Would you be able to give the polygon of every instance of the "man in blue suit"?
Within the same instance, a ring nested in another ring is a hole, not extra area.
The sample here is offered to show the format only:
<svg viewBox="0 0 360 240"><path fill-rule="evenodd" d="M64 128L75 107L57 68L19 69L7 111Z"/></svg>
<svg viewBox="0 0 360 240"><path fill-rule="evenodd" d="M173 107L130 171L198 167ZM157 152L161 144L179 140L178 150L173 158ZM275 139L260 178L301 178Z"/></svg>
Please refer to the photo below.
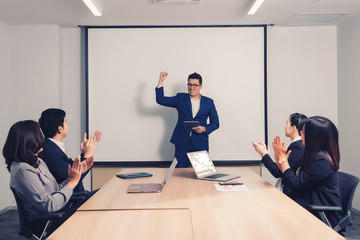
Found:
<svg viewBox="0 0 360 240"><path fill-rule="evenodd" d="M65 181L68 177L68 166L73 164L73 160L66 155L63 140L67 135L68 131L68 126L64 111L60 109L52 108L42 112L39 122L42 131L45 137L45 142L42 150L38 155L42 160L44 160L53 176L54 176L58 183ZM88 140L85 132L83 141L80 145L81 152L81 161L86 163L86 159L93 155L96 147L101 138L102 134L100 131L96 131ZM85 191L82 180L90 170L82 174L81 179L73 192L81 192ZM94 193L91 193L90 197Z"/></svg>
<svg viewBox="0 0 360 240"><path fill-rule="evenodd" d="M175 156L178 161L177 167L188 167L190 163L186 153L194 151L206 150L209 151L209 144L208 137L210 133L219 128L219 119L213 100L200 94L200 90L202 89L202 77L197 73L190 74L188 78L187 89L188 87L188 93L179 93L175 96L169 97L165 97L164 94L163 84L168 75L168 72L161 72L157 87L156 88L156 102L161 105L176 108L178 112L178 120L172 135L170 142L175 145ZM193 127L191 132L185 131L184 121L199 121L199 126ZM209 125L207 121L209 118Z"/></svg>

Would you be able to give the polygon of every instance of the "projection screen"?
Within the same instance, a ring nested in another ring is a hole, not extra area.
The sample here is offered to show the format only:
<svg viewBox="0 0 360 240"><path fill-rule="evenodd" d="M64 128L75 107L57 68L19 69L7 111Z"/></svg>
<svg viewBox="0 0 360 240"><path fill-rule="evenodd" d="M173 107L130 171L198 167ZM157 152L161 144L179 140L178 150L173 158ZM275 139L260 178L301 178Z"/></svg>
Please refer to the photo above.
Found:
<svg viewBox="0 0 360 240"><path fill-rule="evenodd" d="M87 60L88 76L87 80L88 130L90 134L97 130L103 131L103 137L96 150L95 162L171 161L174 157L174 146L169 142L177 120L177 113L175 109L158 105L155 100L155 89L161 71L168 71L168 76L164 85L165 96L173 96L180 92L187 92L187 76L195 71L202 75L204 85L200 93L213 99L220 119L220 128L209 135L210 155L213 161L259 161L259 155L253 150L251 140L265 140L264 68L264 26L231 26L167 27L123 27L111 28L87 27L88 55Z"/></svg>

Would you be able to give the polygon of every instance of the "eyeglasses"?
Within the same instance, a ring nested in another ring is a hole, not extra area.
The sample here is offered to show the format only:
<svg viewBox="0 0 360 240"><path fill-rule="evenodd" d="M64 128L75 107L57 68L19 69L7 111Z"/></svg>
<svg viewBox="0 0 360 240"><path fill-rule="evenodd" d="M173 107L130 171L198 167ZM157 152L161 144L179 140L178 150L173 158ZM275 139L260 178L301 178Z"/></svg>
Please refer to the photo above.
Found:
<svg viewBox="0 0 360 240"><path fill-rule="evenodd" d="M197 84L193 84L189 83L186 85L191 88L192 87L196 87L194 88L201 86Z"/></svg>

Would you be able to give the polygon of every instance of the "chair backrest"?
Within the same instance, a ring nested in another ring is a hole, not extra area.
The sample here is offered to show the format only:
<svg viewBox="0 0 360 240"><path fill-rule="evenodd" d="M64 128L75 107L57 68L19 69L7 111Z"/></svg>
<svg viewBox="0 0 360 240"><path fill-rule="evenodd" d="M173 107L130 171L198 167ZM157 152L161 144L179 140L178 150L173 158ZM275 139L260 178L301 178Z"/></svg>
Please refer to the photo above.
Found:
<svg viewBox="0 0 360 240"><path fill-rule="evenodd" d="M26 224L25 211L23 207L20 199L15 189L11 188L12 191L15 198L18 210L19 219L20 225L19 235L22 235L28 238L30 238L32 235L33 234L29 227L26 226Z"/></svg>
<svg viewBox="0 0 360 240"><path fill-rule="evenodd" d="M353 198L356 188L359 182L359 178L355 176L342 172L339 171L338 173L340 185L340 190L342 205L343 213L346 214L351 211Z"/></svg>

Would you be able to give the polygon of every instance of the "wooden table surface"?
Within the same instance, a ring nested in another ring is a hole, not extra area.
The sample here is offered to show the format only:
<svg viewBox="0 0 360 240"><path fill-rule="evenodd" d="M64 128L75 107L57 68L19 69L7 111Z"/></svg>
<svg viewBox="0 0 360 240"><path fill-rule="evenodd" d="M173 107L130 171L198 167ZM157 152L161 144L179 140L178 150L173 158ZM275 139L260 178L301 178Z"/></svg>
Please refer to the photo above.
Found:
<svg viewBox="0 0 360 240"><path fill-rule="evenodd" d="M116 239L127 231L131 233L131 229L122 228L121 224L132 225L136 226L137 222L148 223L147 233L150 237L152 227L155 233L158 217L150 216L153 214L168 215L179 219L179 224L186 226L185 235L182 239L262 239L327 239L345 239L302 207L264 180L258 175L249 169L241 167L217 167L218 172L238 174L242 177L234 180L243 182L249 191L235 192L218 192L214 185L217 181L210 181L198 180L192 168L176 169L161 193L148 193L130 194L126 193L129 184L136 183L160 183L168 168L145 168L123 169L121 173L139 172L143 171L152 173L154 177L131 179L122 179L115 176L106 184L91 198L78 209L77 213L66 222L79 222L84 218L83 214L87 213L89 218L97 219L88 223L93 226L86 233L86 237L93 236L94 232L98 232L106 218L119 218L118 223L119 229L111 231L113 225L109 225L106 239ZM72 233L71 225L67 226L63 224L49 239L59 239L60 234L65 232ZM171 226L163 225L165 229L169 229L174 232L173 237L160 236L155 238L137 238L141 239L177 239L178 229L171 229L172 223ZM133 217L123 217L124 212L118 210L125 210ZM188 236L189 228L193 234Z"/></svg>

